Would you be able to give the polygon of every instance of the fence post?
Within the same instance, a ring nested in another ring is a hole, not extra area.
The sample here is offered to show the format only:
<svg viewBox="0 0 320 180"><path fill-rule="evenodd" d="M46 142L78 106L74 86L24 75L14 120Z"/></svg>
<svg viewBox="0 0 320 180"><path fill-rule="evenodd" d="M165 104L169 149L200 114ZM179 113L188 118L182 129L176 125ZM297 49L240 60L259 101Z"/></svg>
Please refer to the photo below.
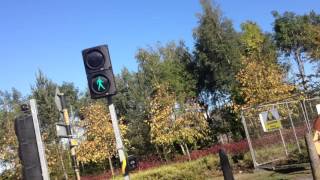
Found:
<svg viewBox="0 0 320 180"><path fill-rule="evenodd" d="M241 111L241 115L242 123L244 127L245 132L249 147L253 162L254 168L257 168L258 164L257 165L256 159L252 145L250 137L247 126L245 120L243 113L243 111Z"/></svg>
<svg viewBox="0 0 320 180"><path fill-rule="evenodd" d="M234 180L232 169L230 165L228 157L225 152L221 149L219 151L220 162L221 168L223 172L224 180Z"/></svg>
<svg viewBox="0 0 320 180"><path fill-rule="evenodd" d="M309 124L310 132L312 131L312 130L309 117L308 113L305 102L305 98L303 101L303 104L306 116L308 124Z"/></svg>
<svg viewBox="0 0 320 180"><path fill-rule="evenodd" d="M288 102L286 102L286 106L288 111L289 118L290 120L291 126L293 130L295 138L299 152L300 153L301 153L301 149L300 146L296 132L295 126L294 126L291 114L291 111L289 107Z"/></svg>
<svg viewBox="0 0 320 180"><path fill-rule="evenodd" d="M311 129L308 121L306 117L304 108L301 102L299 102L300 104L301 109L304 117L307 128L309 133L311 133Z"/></svg>

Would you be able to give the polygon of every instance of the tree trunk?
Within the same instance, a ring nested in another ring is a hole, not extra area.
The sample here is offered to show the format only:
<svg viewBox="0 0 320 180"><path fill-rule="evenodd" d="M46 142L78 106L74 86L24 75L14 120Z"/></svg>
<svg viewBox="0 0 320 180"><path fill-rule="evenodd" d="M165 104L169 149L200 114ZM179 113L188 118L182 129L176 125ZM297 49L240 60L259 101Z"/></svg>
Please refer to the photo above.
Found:
<svg viewBox="0 0 320 180"><path fill-rule="evenodd" d="M114 176L114 169L112 163L111 157L109 155L108 159L110 168L112 175L113 178Z"/></svg>
<svg viewBox="0 0 320 180"><path fill-rule="evenodd" d="M307 84L306 77L305 73L304 64L301 58L301 54L300 50L301 51L299 47L294 53L296 64L297 62L300 77L302 81L302 85L305 92L307 91Z"/></svg>
<svg viewBox="0 0 320 180"><path fill-rule="evenodd" d="M180 144L181 149L183 153L183 155L187 155L186 154L185 150L182 144Z"/></svg>
<svg viewBox="0 0 320 180"><path fill-rule="evenodd" d="M160 151L158 146L156 145L155 144L156 151L161 160L163 160L162 155Z"/></svg>
<svg viewBox="0 0 320 180"><path fill-rule="evenodd" d="M188 157L189 161L191 161L191 157L189 152L188 147L185 143L183 143L186 149L186 150Z"/></svg>

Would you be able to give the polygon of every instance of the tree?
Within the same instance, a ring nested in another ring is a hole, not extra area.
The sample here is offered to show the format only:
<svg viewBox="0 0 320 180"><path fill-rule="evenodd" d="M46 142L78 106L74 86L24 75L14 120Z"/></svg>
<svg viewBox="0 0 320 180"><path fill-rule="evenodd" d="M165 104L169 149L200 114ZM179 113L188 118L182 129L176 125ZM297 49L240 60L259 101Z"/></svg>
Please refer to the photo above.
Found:
<svg viewBox="0 0 320 180"><path fill-rule="evenodd" d="M31 97L37 100L37 106L39 114L38 114L40 121L40 125L41 132L44 137L44 141L47 143L51 143L55 142L56 136L55 127L55 123L58 122L59 118L59 112L54 101L55 93L55 92L57 85L53 82L47 78L43 72L39 70L37 75L36 76L36 80L35 85L31 87L31 91L32 93Z"/></svg>
<svg viewBox="0 0 320 180"><path fill-rule="evenodd" d="M118 94L113 98L117 109L120 115L123 116L125 121L128 126L128 130L127 137L130 141L132 147L130 151L135 154L145 155L153 151L154 147L150 142L150 129L145 120L149 120L151 109L150 103L152 95L156 89L154 84L163 83L168 84L169 92L174 92L177 98L176 99L182 103L188 98L195 96L195 80L194 75L187 71L190 58L190 54L182 41L177 44L172 42L162 46L159 44L154 47L139 49L136 56L139 65L138 68L138 72L134 73L130 72L125 68L116 79Z"/></svg>
<svg viewBox="0 0 320 180"><path fill-rule="evenodd" d="M18 156L18 142L15 134L14 127L14 121L15 117L17 117L20 112L20 104L23 100L20 92L13 88L11 92L4 91L0 91L0 125L1 129L0 130L0 161L1 167L4 171L0 175L0 179L22 179L21 166Z"/></svg>
<svg viewBox="0 0 320 180"><path fill-rule="evenodd" d="M240 94L242 98L242 102L240 102L235 99L235 104L248 107L262 103L279 100L283 98L289 97L295 88L295 87L285 82L285 77L283 72L279 65L276 62L275 49L271 47L264 52L265 42L267 42L267 36L265 36L257 25L251 22L249 22L242 24L242 34L241 39L243 50L241 58L243 67L239 72L236 77L240 84Z"/></svg>
<svg viewBox="0 0 320 180"><path fill-rule="evenodd" d="M173 112L174 120L174 124L173 133L175 138L175 142L180 145L181 148L184 153L184 148L186 149L186 153L188 156L190 161L191 159L189 151L188 144L195 144L200 140L209 139L205 136L207 136L209 132L209 127L201 108L200 108L199 104L193 102L184 105L183 109L179 110L183 112L175 112L176 110Z"/></svg>
<svg viewBox="0 0 320 180"><path fill-rule="evenodd" d="M297 15L292 12L286 12L281 15L276 10L273 14L275 19L274 26L274 32L275 30L274 39L275 37L277 47L287 56L293 56L294 59L298 67L299 74L298 75L298 79L301 80L302 87L304 91L308 91L308 80L305 73L304 63L307 61L314 60L319 58L319 40L320 16L313 11L308 14L302 15Z"/></svg>
<svg viewBox="0 0 320 180"><path fill-rule="evenodd" d="M174 149L173 144L179 144L184 154L186 150L190 160L189 150L187 144L195 144L199 140L204 139L208 131L208 126L203 114L199 112L200 107L195 104L189 104L185 107L189 110L186 112L182 109L178 113L174 108L177 102L175 97L168 89L167 85L156 85L156 90L154 95L151 101L151 118L149 122L151 139L151 142L155 144L158 151L161 149L164 156L166 160L168 160L168 156L172 151Z"/></svg>
<svg viewBox="0 0 320 180"><path fill-rule="evenodd" d="M194 32L195 46L194 73L198 75L197 86L198 92L202 97L203 100L216 107L221 106L226 102L230 101L229 97L233 87L236 84L235 75L238 71L239 67L240 53L239 46L238 35L234 29L231 21L223 16L219 8L211 4L209 0L201 1L203 12L199 17L198 26Z"/></svg>
<svg viewBox="0 0 320 180"><path fill-rule="evenodd" d="M146 155L154 150L152 144L150 143L149 128L145 120L148 119L148 114L149 102L148 98L151 91L150 85L146 84L144 77L142 74L144 72L134 73L130 73L127 69L123 69L120 75L116 77L116 81L118 93L115 97L114 95L113 101L115 104L118 115L122 117L128 128L127 132L126 137L130 142L131 148L129 149L129 153L137 155Z"/></svg>
<svg viewBox="0 0 320 180"><path fill-rule="evenodd" d="M164 46L159 45L155 48L143 49L139 49L139 50L136 56L139 66L139 71L143 72L145 80L149 85L150 87L154 88L153 85L166 83L168 85L169 91L174 92L179 102L184 102L188 98L196 96L196 80L195 75L188 71L191 56L183 42L181 42L177 45L172 42Z"/></svg>
<svg viewBox="0 0 320 180"><path fill-rule="evenodd" d="M81 108L80 113L84 116L84 121L82 122L82 126L85 131L84 136L87 138L82 142L77 150L78 160L84 163L94 162L99 163L103 162L108 159L109 161L110 167L113 173L111 158L115 155L117 151L115 138L109 113L107 112L105 104L97 102L85 107ZM127 129L125 125L121 124L119 125L122 138L126 135ZM127 142L126 140L123 141Z"/></svg>
<svg viewBox="0 0 320 180"><path fill-rule="evenodd" d="M151 141L156 147L159 154L160 148L162 149L162 153L167 161L168 160L168 156L172 151L172 147L175 141L174 128L174 119L170 118L173 113L173 109L175 102L175 97L169 93L167 87L163 86L157 85L157 89L152 100L150 101L151 110L150 114L151 118L149 122L150 130Z"/></svg>
<svg viewBox="0 0 320 180"><path fill-rule="evenodd" d="M59 146L57 137L56 132L55 123L59 121L59 112L57 108L54 100L56 88L58 85L49 79L40 69L36 75L36 80L35 84L31 88L31 98L36 99L37 103L38 112L38 116L40 123L40 127L42 138L46 145L46 151L49 170L51 177L62 178L63 173L63 169L61 169L61 163L65 163L67 165L70 165L70 161L62 162L61 159L62 154L65 150ZM68 103L72 105L76 104L77 98L77 90L72 83L67 83L65 81L61 87L61 92L65 93ZM65 166L68 167L68 171L72 170L69 166Z"/></svg>
<svg viewBox="0 0 320 180"><path fill-rule="evenodd" d="M70 107L74 108L73 109L73 110L81 108L80 107L81 102L79 102L79 95L80 97L79 89L74 86L74 83L70 82L63 82L62 85L59 86L59 89L62 94L63 92L66 98L66 101L69 107L69 112L71 111Z"/></svg>

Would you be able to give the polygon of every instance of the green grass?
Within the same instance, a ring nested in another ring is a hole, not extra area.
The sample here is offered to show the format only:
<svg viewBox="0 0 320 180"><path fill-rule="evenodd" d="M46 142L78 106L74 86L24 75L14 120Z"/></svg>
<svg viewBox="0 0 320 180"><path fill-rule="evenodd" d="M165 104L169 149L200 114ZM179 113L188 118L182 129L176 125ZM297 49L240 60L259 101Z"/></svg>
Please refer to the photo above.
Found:
<svg viewBox="0 0 320 180"><path fill-rule="evenodd" d="M170 179L179 180L193 180L212 179L223 180L222 172L220 170L219 159L218 155L210 155L190 162L173 163L169 164L158 167L151 169L130 173L130 178L133 180L172 180ZM288 173L280 173L269 171L257 171L253 173L237 173L241 170L249 171L253 169L253 166L251 157L250 152L244 153L243 159L239 159L238 163L234 164L231 157L229 157L230 162L234 170L235 175L235 179L246 180L251 180L295 179L305 179L303 178L312 179L310 170L299 171ZM302 146L303 152L302 154L298 153L295 145L291 143L292 144L287 144L288 150L290 154L286 160L279 161L275 164L279 165L286 164L293 164L305 162L308 162L308 158L306 150L304 146ZM259 149L255 152L259 155L260 160L267 160L285 154L281 143L267 149ZM122 176L118 176L113 179L119 180L123 179Z"/></svg>
<svg viewBox="0 0 320 180"><path fill-rule="evenodd" d="M131 180L153 180L157 179L161 180L172 179L179 180L212 179L221 175L221 172L217 169L219 169L219 160L217 156L212 155L189 162L179 163L175 163L167 165L160 166L160 167L131 174L130 175ZM123 177L117 177L115 179L119 180Z"/></svg>
<svg viewBox="0 0 320 180"><path fill-rule="evenodd" d="M179 180L203 180L212 179L223 180L222 172L220 170L219 161L219 157L216 155L210 155L203 158L189 162L179 163L174 163L147 170L142 171L129 174L132 180L172 180L170 179ZM230 162L234 169L235 179L240 180L261 180L300 179L311 179L311 170L306 170L287 173L279 173L271 171L257 171L250 173L239 173L239 169L245 169L249 170L247 166L251 163L251 158L249 153L246 153L243 160L242 160L236 164L233 164L231 158L229 157ZM123 179L122 176L118 176L114 179L118 180Z"/></svg>
<svg viewBox="0 0 320 180"><path fill-rule="evenodd" d="M297 171L289 173L279 173L271 171L257 171L253 173L247 173L237 174L235 175L235 179L240 180L295 180L308 179L312 179L311 171L309 170L305 170L303 171ZM219 176L221 177L216 177L213 179L218 180L223 180L223 176Z"/></svg>
<svg viewBox="0 0 320 180"><path fill-rule="evenodd" d="M157 168L147 170L130 174L130 178L133 180L188 180L206 180L210 179L219 180L223 180L223 176L221 171L219 169L219 157L211 155L194 161L181 163L177 163L166 165L161 166ZM311 172L310 170L297 171L293 172L286 173L282 173L271 171L266 171L261 170L248 173L239 173L234 170L235 176L234 174L235 179L240 180L289 180L308 179L312 179ZM124 178L121 176L117 176L114 180L121 180Z"/></svg>

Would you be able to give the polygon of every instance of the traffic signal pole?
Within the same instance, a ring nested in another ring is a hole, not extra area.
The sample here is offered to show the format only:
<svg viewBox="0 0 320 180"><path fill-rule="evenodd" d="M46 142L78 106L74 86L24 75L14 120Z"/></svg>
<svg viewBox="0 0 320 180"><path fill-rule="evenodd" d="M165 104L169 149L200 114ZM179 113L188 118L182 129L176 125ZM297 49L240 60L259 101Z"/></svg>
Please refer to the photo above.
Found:
<svg viewBox="0 0 320 180"><path fill-rule="evenodd" d="M39 123L38 116L38 112L35 98L30 100L30 105L32 116L34 127L36 138L38 150L41 166L43 180L49 180L49 175L47 163L45 156L45 150L44 145L41 138L40 128Z"/></svg>
<svg viewBox="0 0 320 180"><path fill-rule="evenodd" d="M63 93L60 93L59 95L61 103L62 113L63 111L63 117L65 121L67 131L67 135L69 136L68 140L69 142L69 146L71 153L72 165L74 169L76 177L77 180L80 180L80 172L77 161L75 149L75 145L74 147L71 142L72 136L71 128L70 123L68 111L66 104L65 97Z"/></svg>
<svg viewBox="0 0 320 180"><path fill-rule="evenodd" d="M110 57L108 47L107 45L103 45L85 49L82 52L83 60L87 77L89 90L90 90L90 94L92 99L96 99L108 97L106 98L111 118L116 141L116 147L118 152L121 165L122 172L125 180L130 180L127 165L127 163L124 146L122 141L115 108L112 102L112 96L116 94L116 85L114 76Z"/></svg>
<svg viewBox="0 0 320 180"><path fill-rule="evenodd" d="M108 106L111 117L113 129L114 131L116 142L116 147L118 152L121 165L121 169L124 176L124 180L130 180L128 171L126 159L124 146L122 140L119 127L116 113L114 105L112 102L112 97L108 95L107 100Z"/></svg>

